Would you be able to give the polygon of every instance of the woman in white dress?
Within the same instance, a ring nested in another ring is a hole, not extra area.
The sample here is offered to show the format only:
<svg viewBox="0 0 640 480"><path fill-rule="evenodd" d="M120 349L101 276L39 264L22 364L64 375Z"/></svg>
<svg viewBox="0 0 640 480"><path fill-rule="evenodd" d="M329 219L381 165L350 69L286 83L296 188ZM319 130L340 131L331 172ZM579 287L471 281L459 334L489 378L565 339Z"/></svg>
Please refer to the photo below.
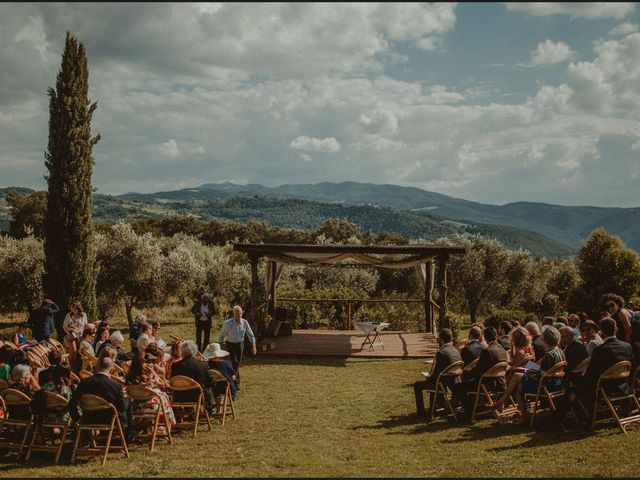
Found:
<svg viewBox="0 0 640 480"><path fill-rule="evenodd" d="M84 329L88 322L87 317L83 310L81 303L78 301L73 301L69 307L70 311L65 317L63 324L63 328L66 333L65 344L69 357L69 362L71 367L74 372L78 372L80 365L78 359L78 348L82 335Z"/></svg>

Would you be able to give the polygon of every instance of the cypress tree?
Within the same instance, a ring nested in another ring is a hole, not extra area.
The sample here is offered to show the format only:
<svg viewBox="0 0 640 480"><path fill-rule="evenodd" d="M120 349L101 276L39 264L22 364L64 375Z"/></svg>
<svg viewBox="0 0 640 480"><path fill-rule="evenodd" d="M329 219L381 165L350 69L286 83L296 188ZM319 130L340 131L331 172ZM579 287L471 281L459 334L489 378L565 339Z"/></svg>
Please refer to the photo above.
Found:
<svg viewBox="0 0 640 480"><path fill-rule="evenodd" d="M45 220L45 265L44 292L61 307L61 317L72 300L80 300L89 318L96 312L96 299L95 292L96 280L95 253L93 241L92 206L93 190L91 180L93 165L92 149L101 136L91 137L91 120L98 103L90 104L88 97L88 67L84 46L67 32L61 68L57 76L56 88L48 90L50 115L48 149L45 155L45 165L50 173L45 177L48 183L47 208ZM63 333L57 321L58 334Z"/></svg>

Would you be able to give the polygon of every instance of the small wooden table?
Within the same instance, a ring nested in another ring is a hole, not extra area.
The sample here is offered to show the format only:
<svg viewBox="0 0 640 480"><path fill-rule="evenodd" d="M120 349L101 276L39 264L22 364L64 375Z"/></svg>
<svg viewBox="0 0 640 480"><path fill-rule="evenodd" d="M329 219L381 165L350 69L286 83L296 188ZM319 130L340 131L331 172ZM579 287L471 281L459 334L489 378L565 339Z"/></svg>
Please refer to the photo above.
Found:
<svg viewBox="0 0 640 480"><path fill-rule="evenodd" d="M354 326L361 329L365 334L365 338L361 346L360 350L362 350L365 345L369 344L369 348L375 350L375 345L380 345L384 351L384 345L380 337L380 331L390 326L390 323L384 322L370 322L358 322L354 323ZM375 334L372 341L371 336L372 332L373 333Z"/></svg>

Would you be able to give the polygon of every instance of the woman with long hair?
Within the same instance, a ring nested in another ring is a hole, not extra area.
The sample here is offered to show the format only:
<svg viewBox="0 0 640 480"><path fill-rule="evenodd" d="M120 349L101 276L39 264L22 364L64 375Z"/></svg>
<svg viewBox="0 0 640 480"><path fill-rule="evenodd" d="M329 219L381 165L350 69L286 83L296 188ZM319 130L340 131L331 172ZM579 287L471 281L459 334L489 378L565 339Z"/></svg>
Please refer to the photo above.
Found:
<svg viewBox="0 0 640 480"><path fill-rule="evenodd" d="M65 344L69 357L69 362L73 372L78 372L80 369L80 365L78 353L78 348L82 337L83 331L88 322L87 317L80 302L74 300L70 305L69 312L65 317L63 324L63 328L66 333Z"/></svg>

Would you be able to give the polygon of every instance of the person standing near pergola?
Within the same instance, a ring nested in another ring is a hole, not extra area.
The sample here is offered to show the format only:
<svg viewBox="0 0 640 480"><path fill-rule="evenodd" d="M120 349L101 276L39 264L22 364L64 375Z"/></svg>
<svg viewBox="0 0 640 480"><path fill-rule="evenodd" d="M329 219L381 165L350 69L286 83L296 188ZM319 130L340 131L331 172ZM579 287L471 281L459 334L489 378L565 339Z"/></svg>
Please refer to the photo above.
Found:
<svg viewBox="0 0 640 480"><path fill-rule="evenodd" d="M218 343L222 344L223 341L226 341L225 345L230 354L230 359L236 374L236 381L239 387L240 381L240 374L239 369L242 361L244 348L245 335L252 344L252 356L256 356L257 350L255 336L247 320L242 317L243 310L239 305L233 306L233 317L224 321L220 332L218 336Z"/></svg>

